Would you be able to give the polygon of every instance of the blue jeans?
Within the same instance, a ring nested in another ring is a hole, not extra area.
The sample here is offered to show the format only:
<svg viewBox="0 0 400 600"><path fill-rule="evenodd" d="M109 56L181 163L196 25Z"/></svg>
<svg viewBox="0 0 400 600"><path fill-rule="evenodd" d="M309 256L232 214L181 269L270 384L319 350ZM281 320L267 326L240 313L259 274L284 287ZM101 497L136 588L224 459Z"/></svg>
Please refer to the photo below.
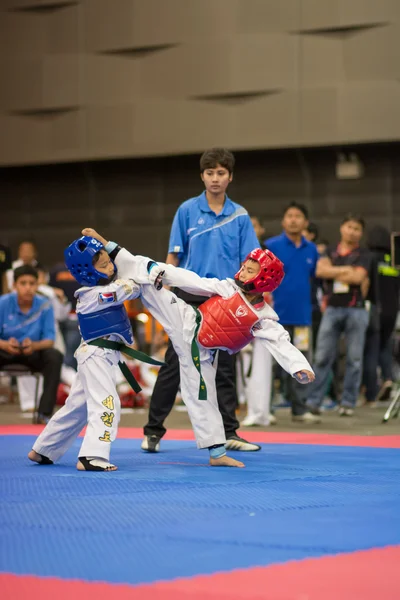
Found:
<svg viewBox="0 0 400 600"><path fill-rule="evenodd" d="M81 337L77 320L67 319L64 321L60 322L60 329L63 335L65 343L66 349L64 360L64 364L73 368L76 370L77 368L77 363L74 354L79 345L81 341Z"/></svg>
<svg viewBox="0 0 400 600"><path fill-rule="evenodd" d="M354 408L358 395L362 372L362 364L365 336L369 318L367 311L362 308L340 308L328 307L323 315L317 338L316 351L313 368L317 379L309 386L310 391L307 404L312 407L319 407L322 403L331 369L336 357L338 343L341 333L345 334L347 352L344 381L341 405L350 408Z"/></svg>

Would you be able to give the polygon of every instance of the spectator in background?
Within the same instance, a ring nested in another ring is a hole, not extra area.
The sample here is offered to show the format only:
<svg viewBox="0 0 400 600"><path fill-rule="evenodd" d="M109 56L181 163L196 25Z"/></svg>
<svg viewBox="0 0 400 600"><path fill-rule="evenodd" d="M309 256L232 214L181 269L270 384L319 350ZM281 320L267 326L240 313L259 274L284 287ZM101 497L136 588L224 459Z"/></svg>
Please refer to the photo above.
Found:
<svg viewBox="0 0 400 600"><path fill-rule="evenodd" d="M315 350L316 342L318 331L322 317L321 308L321 303L323 294L322 291L322 281L313 276L311 284L312 319L312 343L313 353ZM309 241L317 245L318 237L318 228L315 223L309 222L306 228L303 232L304 237ZM320 254L317 247L317 250L320 257Z"/></svg>
<svg viewBox="0 0 400 600"><path fill-rule="evenodd" d="M393 348L393 334L395 327L399 303L400 279L400 274L399 270L391 266L391 254L390 233L387 228L377 225L372 228L367 237L367 246L372 255L370 280L370 284L367 298L371 303L369 324L367 332L364 354L364 365L363 382L365 386L365 395L367 402L374 402L377 398L386 399L390 396L393 380L392 366ZM378 364L381 370L382 386L379 392L377 370Z"/></svg>
<svg viewBox="0 0 400 600"><path fill-rule="evenodd" d="M262 226L261 221L258 217L254 216L251 217L251 222L260 245L262 248L263 241L265 234L265 228Z"/></svg>
<svg viewBox="0 0 400 600"><path fill-rule="evenodd" d="M311 284L314 277L318 256L315 244L304 237L303 232L308 226L308 212L305 206L294 202L285 208L282 221L283 234L265 240L265 246L273 252L284 264L285 276L281 285L273 294L274 308L278 315L281 323L289 333L293 343L310 361L312 344L311 333L312 315ZM309 423L316 423L320 421L319 417L310 413L306 406L306 398L307 392L301 384L285 373L284 378L286 399L291 403L292 415L292 420Z"/></svg>
<svg viewBox="0 0 400 600"><path fill-rule="evenodd" d="M60 322L60 329L65 342L65 347L64 364L68 367L72 367L75 371L77 368L77 363L74 354L80 344L81 339L76 312L76 300L74 293L80 286L67 269L63 263L59 263L50 270L49 279L49 285L62 291L70 305L70 310L67 318Z"/></svg>
<svg viewBox="0 0 400 600"><path fill-rule="evenodd" d="M172 226L166 263L192 270L202 277L233 278L249 252L259 246L249 215L243 207L233 202L226 194L226 190L233 177L234 157L230 151L222 148L214 148L204 152L200 160L200 174L206 189L201 195L190 199L181 204L175 215ZM165 357L168 366L161 367L151 398L148 421L144 428L145 435L141 448L146 451L155 452L159 450L159 442L165 433L164 421L172 410L180 382L179 360L170 342ZM238 402L235 381L235 356L219 350L216 384L219 409L222 415L227 442L226 448L232 450L255 451L260 449L260 445L252 444L237 435L239 424L235 413ZM196 297L175 288L178 296L190 304L197 306L205 301L203 296Z"/></svg>
<svg viewBox="0 0 400 600"><path fill-rule="evenodd" d="M313 244L317 244L318 236L318 232L319 234L318 228L316 224L312 222L308 222L308 224L306 228L305 228L303 232L303 236L309 241L315 243Z"/></svg>
<svg viewBox="0 0 400 600"><path fill-rule="evenodd" d="M2 244L0 244L0 295L7 293L9 290L7 283L7 277L6 273L12 267L11 258L11 251L9 247Z"/></svg>
<svg viewBox="0 0 400 600"><path fill-rule="evenodd" d="M247 413L240 425L247 427L275 425L277 421L276 417L270 411L270 406L272 390L273 374L273 362L271 353L265 347L260 339L256 338L237 355L242 378L243 390L243 394L247 403ZM265 234L265 229L261 224L259 217L252 216L251 221L255 232L261 247L263 247L263 241ZM264 299L268 304L272 304L272 296L268 293L263 294Z"/></svg>
<svg viewBox="0 0 400 600"><path fill-rule="evenodd" d="M37 292L39 296L47 298L51 301L53 308L55 320L55 337L54 348L64 356L65 352L65 345L63 337L60 330L60 324L67 318L70 311L70 305L62 290L48 285L48 273L42 266L37 267L38 275L38 285ZM21 410L26 411L33 412L34 408L34 400L35 378L28 376L24 377L19 377L17 383ZM61 370L61 374L60 379L61 383L66 385L69 389L72 385L76 376L76 371L70 367L63 364ZM42 393L43 389L43 378L39 379L39 392Z"/></svg>
<svg viewBox="0 0 400 600"><path fill-rule="evenodd" d="M359 246L364 231L364 221L360 216L349 214L343 220L340 228L341 242L335 247L329 247L325 256L318 261L316 276L324 278L327 294L327 307L323 315L317 339L316 353L313 366L316 374L316 380L311 384L308 405L314 413L319 414L332 366L337 355L337 347L340 335L344 333L347 352L343 392L339 412L340 416L353 416L360 386L365 335L368 324L368 317L362 287L368 277L371 259L369 251Z"/></svg>
<svg viewBox="0 0 400 600"><path fill-rule="evenodd" d="M14 292L5 295L0 298L0 366L15 364L22 364L41 372L44 377L44 389L40 400L37 423L45 424L51 416L55 405L62 361L62 354L54 348L55 334L55 323L54 312L50 301L37 295L38 279L38 272L31 265L24 265L14 270Z"/></svg>
<svg viewBox="0 0 400 600"><path fill-rule="evenodd" d="M33 267L37 267L38 263L37 256L37 248L35 242L32 240L27 239L20 242L18 249L18 256L17 260L13 261L10 269L6 272L8 291L12 291L14 282L14 270L19 267L23 265L29 265Z"/></svg>

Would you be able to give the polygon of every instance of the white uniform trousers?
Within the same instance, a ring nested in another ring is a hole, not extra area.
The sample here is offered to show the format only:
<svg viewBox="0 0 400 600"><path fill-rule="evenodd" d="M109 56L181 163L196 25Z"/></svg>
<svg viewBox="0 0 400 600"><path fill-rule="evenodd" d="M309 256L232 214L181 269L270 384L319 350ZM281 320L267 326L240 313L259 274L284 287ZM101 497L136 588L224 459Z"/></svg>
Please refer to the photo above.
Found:
<svg viewBox="0 0 400 600"><path fill-rule="evenodd" d="M245 352L244 357L245 373L249 366L249 359L251 359L251 372L245 381L245 393L247 401L248 412L245 421L253 424L264 425L268 425L269 421L272 381L272 357L269 351L265 347L260 339L255 338L252 342L253 351L252 356Z"/></svg>
<svg viewBox="0 0 400 600"><path fill-rule="evenodd" d="M224 444L226 440L222 419L218 406L215 381L216 369L213 363L215 352L211 352L199 345L200 355L201 373L207 387L207 400L199 400L200 376L194 364L191 353L191 334L195 329L195 313L193 309L165 288L157 292L153 286L145 285L142 292L142 300L161 324L169 336L180 361L180 374L182 399L188 409L188 413L195 435L198 448L205 448L219 444Z"/></svg>
<svg viewBox="0 0 400 600"><path fill-rule="evenodd" d="M109 460L111 443L116 438L120 416L120 400L116 389L115 372L115 366L120 358L119 352L96 348L94 353L87 357L78 350L76 355L78 362L78 373L65 404L52 418L33 446L34 450L55 462L69 449L83 428L87 424L86 432L79 453L79 457L96 457Z"/></svg>

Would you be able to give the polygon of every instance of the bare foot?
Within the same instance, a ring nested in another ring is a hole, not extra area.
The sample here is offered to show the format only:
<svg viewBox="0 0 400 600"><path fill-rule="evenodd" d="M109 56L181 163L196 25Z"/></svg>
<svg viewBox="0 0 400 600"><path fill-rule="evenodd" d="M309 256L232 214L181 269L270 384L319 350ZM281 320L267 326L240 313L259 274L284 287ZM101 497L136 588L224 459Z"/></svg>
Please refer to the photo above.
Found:
<svg viewBox="0 0 400 600"><path fill-rule="evenodd" d="M210 466L218 466L233 467L237 467L241 468L245 467L245 464L237 460L230 457L230 456L225 455L219 458L214 458L210 457L210 463L209 461Z"/></svg>
<svg viewBox="0 0 400 600"><path fill-rule="evenodd" d="M80 457L78 461L76 466L78 470L83 471L114 471L119 470L117 466L110 463L106 460L102 458L96 458Z"/></svg>

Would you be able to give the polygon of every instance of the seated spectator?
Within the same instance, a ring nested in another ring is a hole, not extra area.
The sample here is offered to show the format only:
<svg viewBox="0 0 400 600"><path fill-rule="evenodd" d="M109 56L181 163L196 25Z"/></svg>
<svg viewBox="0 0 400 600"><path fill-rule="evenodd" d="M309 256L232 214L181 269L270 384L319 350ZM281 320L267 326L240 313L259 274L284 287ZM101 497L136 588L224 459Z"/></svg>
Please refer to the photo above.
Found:
<svg viewBox="0 0 400 600"><path fill-rule="evenodd" d="M14 270L19 267L24 265L28 265L32 266L36 268L38 265L36 244L31 240L24 240L19 244L18 251L18 259L12 262L11 266L6 273L6 278L8 290L7 291L11 292L13 288L14 278Z"/></svg>
<svg viewBox="0 0 400 600"><path fill-rule="evenodd" d="M43 267L38 266L38 286L37 293L41 296L47 298L51 301L53 307L55 319L55 339L54 348L60 351L64 357L65 352L65 346L64 339L60 330L60 325L68 318L71 307L62 289L52 287L47 284L48 278L48 274ZM23 412L34 412L34 392L36 383L34 377L27 376L25 377L19 377L17 382L20 405ZM70 389L76 377L76 372L73 368L63 364L61 370L61 383L64 384L64 390ZM39 378L39 393L41 394L43 390L43 377Z"/></svg>
<svg viewBox="0 0 400 600"><path fill-rule="evenodd" d="M41 424L46 423L51 416L56 402L57 389L59 384L62 359L62 354L54 348L55 334L55 322L54 311L50 301L37 294L38 276L36 269L29 265L23 265L14 271L14 292L4 295L0 297L0 366L16 364L22 364L42 373L44 378L44 389L40 401L37 422Z"/></svg>

